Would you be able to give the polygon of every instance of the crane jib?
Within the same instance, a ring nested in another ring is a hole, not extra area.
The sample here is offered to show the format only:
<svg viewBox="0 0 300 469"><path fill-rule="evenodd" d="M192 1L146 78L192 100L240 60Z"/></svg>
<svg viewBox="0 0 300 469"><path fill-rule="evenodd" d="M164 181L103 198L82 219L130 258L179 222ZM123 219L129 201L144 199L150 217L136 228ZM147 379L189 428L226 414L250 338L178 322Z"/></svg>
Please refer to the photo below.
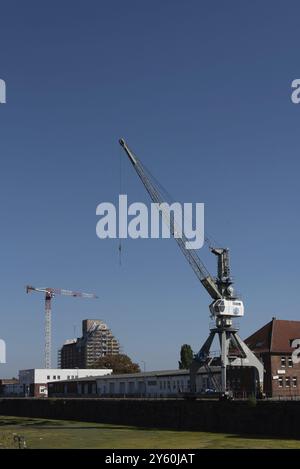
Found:
<svg viewBox="0 0 300 469"><path fill-rule="evenodd" d="M171 230L172 237L174 238L185 257L193 269L196 275L206 290L213 299L222 299L222 294L213 278L208 271L200 259L195 251L186 247L186 239L184 235L178 237L174 235L175 230ZM158 187L144 169L142 163L133 154L123 139L118 140L125 151L138 175L154 203L158 204L162 207L165 201ZM162 209L165 223L170 227L171 225L170 215Z"/></svg>

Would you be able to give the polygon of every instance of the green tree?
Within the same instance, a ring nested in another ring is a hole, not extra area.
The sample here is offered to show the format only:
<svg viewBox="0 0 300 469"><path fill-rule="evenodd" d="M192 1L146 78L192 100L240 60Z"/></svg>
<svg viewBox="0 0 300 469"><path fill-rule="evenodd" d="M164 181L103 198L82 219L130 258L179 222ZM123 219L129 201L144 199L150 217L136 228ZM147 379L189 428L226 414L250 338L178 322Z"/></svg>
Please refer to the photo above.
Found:
<svg viewBox="0 0 300 469"><path fill-rule="evenodd" d="M136 373L140 372L140 368L138 364L133 362L127 355L123 354L115 354L111 355L106 355L96 360L93 365L93 368L105 368L113 370L113 374L117 374Z"/></svg>
<svg viewBox="0 0 300 469"><path fill-rule="evenodd" d="M180 354L179 369L189 369L193 359L194 355L193 351L190 345L186 344L183 344L181 347Z"/></svg>

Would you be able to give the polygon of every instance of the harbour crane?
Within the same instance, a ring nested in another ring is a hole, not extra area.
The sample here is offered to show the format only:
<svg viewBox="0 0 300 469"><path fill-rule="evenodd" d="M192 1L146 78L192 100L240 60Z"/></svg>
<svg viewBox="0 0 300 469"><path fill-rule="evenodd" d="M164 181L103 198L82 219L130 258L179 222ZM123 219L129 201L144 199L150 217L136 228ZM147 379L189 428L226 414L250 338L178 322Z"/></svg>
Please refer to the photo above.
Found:
<svg viewBox="0 0 300 469"><path fill-rule="evenodd" d="M45 293L45 348L44 352L45 368L51 368L51 352L52 332L51 328L52 316L52 307L51 303L53 298L57 295L70 296L68 297L93 298L98 298L95 294L85 293L76 291L72 291L63 289L49 288L37 288L27 284L26 289L26 293L35 292Z"/></svg>
<svg viewBox="0 0 300 469"><path fill-rule="evenodd" d="M165 222L170 229L170 233L175 240L194 272L213 301L209 306L211 317L215 320L215 324L210 330L209 336L200 350L194 357L190 370L190 385L191 393L196 393L197 389L196 382L197 372L201 366L208 370L211 359L209 354L215 335L219 337L221 352L220 360L221 364L221 382L220 391L224 397L228 396L227 375L228 366L252 366L255 370L255 381L256 389L262 385L263 379L263 365L237 334L238 328L233 325L233 318L244 316L244 304L236 295L233 286L233 282L230 272L229 248L210 247L211 252L218 257L218 273L215 278L211 275L199 257L196 249L188 249L188 240L183 232L176 230L176 220L170 216L170 211L166 206L163 191L160 186L127 145L124 139L120 139L119 143L126 153L132 165L154 203L161 212ZM230 346L237 352L238 356L229 354Z"/></svg>

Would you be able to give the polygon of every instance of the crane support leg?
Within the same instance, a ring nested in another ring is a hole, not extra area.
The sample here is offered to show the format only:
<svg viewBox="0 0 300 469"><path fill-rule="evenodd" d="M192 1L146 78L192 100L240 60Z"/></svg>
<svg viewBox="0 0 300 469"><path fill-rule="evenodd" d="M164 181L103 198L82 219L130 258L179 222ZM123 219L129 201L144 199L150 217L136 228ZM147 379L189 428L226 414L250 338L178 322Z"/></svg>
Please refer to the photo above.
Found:
<svg viewBox="0 0 300 469"><path fill-rule="evenodd" d="M195 356L190 368L190 388L192 393L196 393L196 378L198 370L203 366L209 356L209 351L215 335L215 332L211 331L211 332L205 343L203 345L200 350Z"/></svg>
<svg viewBox="0 0 300 469"><path fill-rule="evenodd" d="M236 331L232 335L232 342L237 344L237 347L241 350L243 358L237 358L229 364L232 366L253 366L256 370L256 380L258 389L256 389L256 394L261 394L263 390L264 368L262 363L254 354L245 343L239 336Z"/></svg>
<svg viewBox="0 0 300 469"><path fill-rule="evenodd" d="M203 366L208 372L209 366L209 358L210 348L216 334L218 335L220 343L221 353L220 357L221 367L221 385L219 390L223 395L227 395L229 390L227 380L227 373L228 367L232 367L236 366L241 367L251 367L256 370L255 385L255 390L257 395L261 393L263 384L263 378L264 372L263 365L249 348L237 334L237 329L219 324L219 325L211 330L209 336L200 350L195 356L190 368L190 390L192 394L196 394L197 390L196 381L197 371ZM239 352L239 356L233 357L229 355L229 348L230 344Z"/></svg>
<svg viewBox="0 0 300 469"><path fill-rule="evenodd" d="M218 332L221 350L221 392L225 394L227 391L227 367L229 363L228 362L228 355L230 339L230 332L227 331L223 329Z"/></svg>

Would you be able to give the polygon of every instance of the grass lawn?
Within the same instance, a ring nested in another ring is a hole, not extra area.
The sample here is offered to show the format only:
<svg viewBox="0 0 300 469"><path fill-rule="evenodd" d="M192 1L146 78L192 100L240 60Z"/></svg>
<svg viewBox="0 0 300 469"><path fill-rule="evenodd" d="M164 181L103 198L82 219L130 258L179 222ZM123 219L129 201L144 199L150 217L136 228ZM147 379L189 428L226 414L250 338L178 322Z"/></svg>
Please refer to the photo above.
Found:
<svg viewBox="0 0 300 469"><path fill-rule="evenodd" d="M300 440L287 440L216 433L180 431L141 428L106 424L71 421L37 419L22 417L14 417L0 416L0 448L17 446L14 433L24 437L28 448L77 448L90 449L94 448L117 449L174 449L205 448L209 449L216 448L300 448Z"/></svg>

